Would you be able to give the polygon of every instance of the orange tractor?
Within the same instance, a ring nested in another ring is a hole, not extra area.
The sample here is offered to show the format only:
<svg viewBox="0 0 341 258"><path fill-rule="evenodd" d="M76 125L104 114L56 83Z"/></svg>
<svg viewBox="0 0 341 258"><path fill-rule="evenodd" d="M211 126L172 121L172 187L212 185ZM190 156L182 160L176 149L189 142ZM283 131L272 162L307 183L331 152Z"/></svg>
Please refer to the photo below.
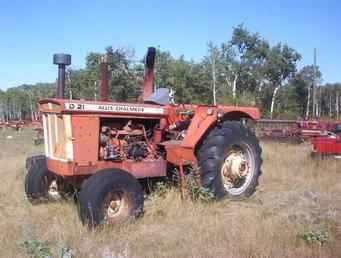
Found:
<svg viewBox="0 0 341 258"><path fill-rule="evenodd" d="M159 88L153 92L154 65L156 50L150 47L145 58L145 72L143 86L143 95L139 103L114 103L107 100L108 86L107 67L105 57L101 64L101 101L70 100L64 99L65 66L71 64L71 56L64 54L54 55L54 63L59 65L59 71L57 91L57 98L40 100L38 104L42 117L45 142L45 155L27 158L26 166L28 171L25 181L25 190L28 198L33 204L43 200L50 200L63 195L70 185L79 189L79 209L82 222L95 226L102 223L113 224L141 214L143 210L144 194L141 184L142 179L166 177L174 173L179 180L180 189L185 189L187 174L194 171L199 179L198 182L218 200L225 197L238 198L248 197L255 191L261 171L261 149L254 133L246 124L247 120L257 120L260 116L258 108L215 105L215 106L183 104L173 104L169 89Z"/></svg>

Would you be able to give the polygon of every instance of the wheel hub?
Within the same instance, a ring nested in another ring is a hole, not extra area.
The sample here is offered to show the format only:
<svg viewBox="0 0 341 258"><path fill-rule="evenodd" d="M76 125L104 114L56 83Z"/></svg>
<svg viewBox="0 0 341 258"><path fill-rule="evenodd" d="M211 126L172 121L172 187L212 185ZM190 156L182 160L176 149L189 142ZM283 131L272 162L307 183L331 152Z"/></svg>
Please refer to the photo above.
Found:
<svg viewBox="0 0 341 258"><path fill-rule="evenodd" d="M120 194L116 193L117 194L113 194L112 198L110 200L107 210L107 216L108 218L112 218L116 216L120 213L121 209L124 205L124 199Z"/></svg>
<svg viewBox="0 0 341 258"><path fill-rule="evenodd" d="M53 179L49 185L48 189L48 193L49 197L55 200L60 200L62 197L59 191L58 187L58 183L56 179L54 181Z"/></svg>
<svg viewBox="0 0 341 258"><path fill-rule="evenodd" d="M234 182L247 176L249 172L249 165L242 151L231 151L227 156L225 159L221 169L221 172L225 189L227 190L233 187L234 186Z"/></svg>

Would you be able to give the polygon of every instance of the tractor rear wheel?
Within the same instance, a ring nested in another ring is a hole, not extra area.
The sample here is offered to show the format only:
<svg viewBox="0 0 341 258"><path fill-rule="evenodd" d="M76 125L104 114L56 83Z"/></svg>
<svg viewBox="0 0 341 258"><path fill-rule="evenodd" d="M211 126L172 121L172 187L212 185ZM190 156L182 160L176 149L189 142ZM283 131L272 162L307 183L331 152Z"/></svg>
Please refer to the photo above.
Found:
<svg viewBox="0 0 341 258"><path fill-rule="evenodd" d="M220 199L225 197L240 198L249 197L255 190L258 184L258 179L261 173L261 150L258 140L253 132L248 128L237 121L226 121L211 130L203 141L198 150L197 156L200 169L200 173L203 187L207 188L212 191L216 199Z"/></svg>
<svg viewBox="0 0 341 258"><path fill-rule="evenodd" d="M131 218L137 217L139 215L143 212L144 194L141 186L137 179L127 172L119 169L111 169L98 172L85 181L79 195L80 215L82 222L91 226L96 226L103 223L112 225L123 222Z"/></svg>
<svg viewBox="0 0 341 258"><path fill-rule="evenodd" d="M54 201L62 199L61 192L62 179L56 175L50 172L47 168L46 157L41 155L31 157L26 160L26 165L27 173L25 179L25 192L28 199L31 203L36 204L43 201Z"/></svg>

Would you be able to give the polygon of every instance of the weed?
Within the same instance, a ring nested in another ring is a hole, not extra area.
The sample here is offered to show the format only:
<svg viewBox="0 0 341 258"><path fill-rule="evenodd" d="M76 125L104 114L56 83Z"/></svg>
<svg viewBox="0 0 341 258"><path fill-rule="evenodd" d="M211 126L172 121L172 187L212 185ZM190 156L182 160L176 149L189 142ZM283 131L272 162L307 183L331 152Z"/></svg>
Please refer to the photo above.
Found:
<svg viewBox="0 0 341 258"><path fill-rule="evenodd" d="M38 240L28 240L23 243L24 248L25 248L27 253L35 258L52 258L52 255L49 248L47 243L46 242L42 242Z"/></svg>
<svg viewBox="0 0 341 258"><path fill-rule="evenodd" d="M148 199L153 200L159 199L164 197L167 193L170 187L167 183L163 182L157 182L153 187L151 194L148 197Z"/></svg>
<svg viewBox="0 0 341 258"><path fill-rule="evenodd" d="M327 231L325 230L312 230L298 234L298 237L303 240L309 245L312 246L316 245L320 246L324 244L328 241L329 237L329 235Z"/></svg>
<svg viewBox="0 0 341 258"><path fill-rule="evenodd" d="M212 192L207 188L205 188L199 185L195 179L193 174L189 174L187 177L187 191L192 201L196 202L197 201L204 202L208 202L212 200L213 200L214 196Z"/></svg>

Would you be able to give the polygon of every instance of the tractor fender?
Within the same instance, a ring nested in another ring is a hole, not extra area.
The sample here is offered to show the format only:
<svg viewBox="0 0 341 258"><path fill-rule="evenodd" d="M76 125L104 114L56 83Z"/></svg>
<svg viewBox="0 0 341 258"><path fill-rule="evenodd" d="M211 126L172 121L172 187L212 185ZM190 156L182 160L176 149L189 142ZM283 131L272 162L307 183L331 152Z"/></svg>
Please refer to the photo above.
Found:
<svg viewBox="0 0 341 258"><path fill-rule="evenodd" d="M190 148L194 150L196 146L202 138L206 133L211 128L217 123L218 119L218 112L220 114L219 121L233 120L237 120L238 121L242 118L248 118L254 120L260 119L260 113L258 108L248 107L240 107L212 106L214 107L206 106L198 106L194 116L183 140L180 147L186 148Z"/></svg>

